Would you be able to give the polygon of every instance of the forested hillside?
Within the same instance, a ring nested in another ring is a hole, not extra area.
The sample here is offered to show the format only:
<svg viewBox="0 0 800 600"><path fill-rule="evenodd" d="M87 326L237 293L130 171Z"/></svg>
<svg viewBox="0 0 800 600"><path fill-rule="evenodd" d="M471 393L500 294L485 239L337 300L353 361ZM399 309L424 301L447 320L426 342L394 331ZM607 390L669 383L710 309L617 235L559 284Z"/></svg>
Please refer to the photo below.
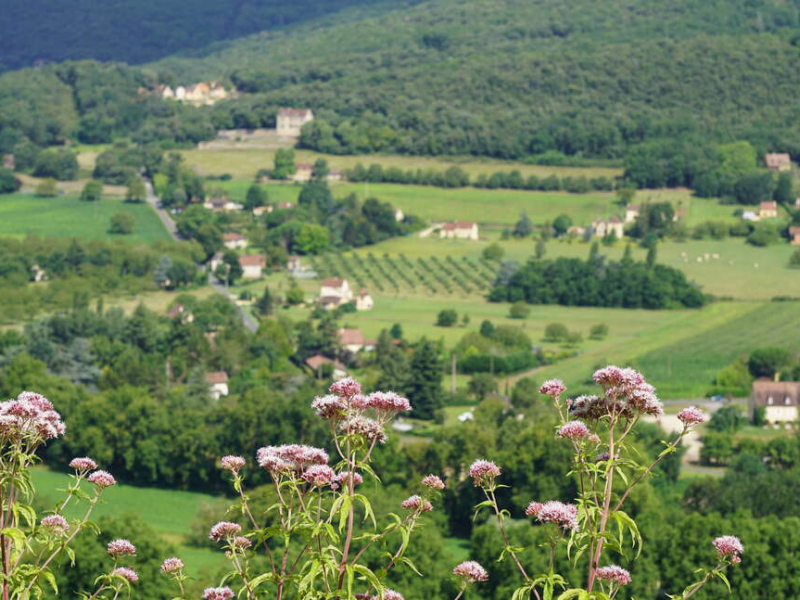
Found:
<svg viewBox="0 0 800 600"><path fill-rule="evenodd" d="M295 0L288 2L273 0L141 0L122 2L97 2L93 0L75 0L68 2L54 2L47 0L10 0L3 3L3 17L0 21L0 71L31 66L36 61L60 61L90 58L138 63L149 61L183 50L199 49L219 40L233 38L328 14L348 6L380 4L383 0Z"/></svg>

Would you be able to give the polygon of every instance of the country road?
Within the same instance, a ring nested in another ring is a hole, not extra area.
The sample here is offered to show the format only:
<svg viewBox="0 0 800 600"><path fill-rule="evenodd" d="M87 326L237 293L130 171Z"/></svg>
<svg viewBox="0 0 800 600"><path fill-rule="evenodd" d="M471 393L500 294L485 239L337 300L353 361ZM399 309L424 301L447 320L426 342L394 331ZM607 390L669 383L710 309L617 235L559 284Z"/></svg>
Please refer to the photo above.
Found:
<svg viewBox="0 0 800 600"><path fill-rule="evenodd" d="M147 192L147 203L150 204L169 233L177 241L181 241L185 238L178 232L176 224L170 213L164 208L155 192L152 184L149 180L145 179L145 184ZM208 284L217 292L222 295L233 304L242 321L243 325L252 333L256 332L258 328L258 323L252 316L245 312L243 308L236 303L236 299L214 275L215 274L208 272ZM198 268L205 270L205 265L198 263Z"/></svg>

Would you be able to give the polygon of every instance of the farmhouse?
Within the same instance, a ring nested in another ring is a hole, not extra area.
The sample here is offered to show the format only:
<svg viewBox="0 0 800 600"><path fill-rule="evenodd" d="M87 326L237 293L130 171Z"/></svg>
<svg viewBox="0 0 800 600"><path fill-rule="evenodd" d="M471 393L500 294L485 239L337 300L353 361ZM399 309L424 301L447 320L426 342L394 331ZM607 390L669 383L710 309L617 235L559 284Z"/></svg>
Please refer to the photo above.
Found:
<svg viewBox="0 0 800 600"><path fill-rule="evenodd" d="M248 244L246 237L238 233L231 232L223 234L223 245L227 248L233 250L238 249L242 249L246 248Z"/></svg>
<svg viewBox="0 0 800 600"><path fill-rule="evenodd" d="M293 255L288 257L287 264L286 268L291 272L294 272L302 270L302 264L300 256Z"/></svg>
<svg viewBox="0 0 800 600"><path fill-rule="evenodd" d="M217 212L229 212L242 210L243 206L226 198L213 198L206 200L203 204L204 208Z"/></svg>
<svg viewBox="0 0 800 600"><path fill-rule="evenodd" d="M790 243L793 245L800 245L800 226L791 226L789 229Z"/></svg>
<svg viewBox="0 0 800 600"><path fill-rule="evenodd" d="M283 136L297 137L300 135L302 126L314 119L313 112L309 109L280 108L277 114L276 123L276 127L278 135Z"/></svg>
<svg viewBox="0 0 800 600"><path fill-rule="evenodd" d="M295 174L292 176L292 180L296 182L306 182L310 180L312 175L313 168L313 164L309 163L295 163L296 170Z"/></svg>
<svg viewBox="0 0 800 600"><path fill-rule="evenodd" d="M266 265L266 256L262 254L257 254L255 255L243 255L239 257L239 263L243 270L243 278L248 279L258 279L262 277L262 272Z"/></svg>
<svg viewBox="0 0 800 600"><path fill-rule="evenodd" d="M800 382L783 382L767 380L756 380L752 385L749 408L751 419L756 409L763 408L766 422L774 424L778 423L795 422L798 418L798 404L800 404Z"/></svg>
<svg viewBox="0 0 800 600"><path fill-rule="evenodd" d="M440 238L445 239L465 239L478 241L479 237L479 229L477 223L470 221L455 221L442 224L440 230Z"/></svg>
<svg viewBox="0 0 800 600"><path fill-rule="evenodd" d="M620 239L624 236L624 227L622 222L618 217L614 216L607 220L601 219L595 219L592 224L593 235L597 237L604 238L614 233L617 238Z"/></svg>
<svg viewBox="0 0 800 600"><path fill-rule="evenodd" d="M776 201L766 201L760 203L759 210L758 214L760 219L770 218L774 218L778 216L777 205Z"/></svg>
<svg viewBox="0 0 800 600"><path fill-rule="evenodd" d="M167 317L173 320L179 321L180 323L185 324L192 323L194 320L194 316L186 309L184 305L177 303L166 313Z"/></svg>
<svg viewBox="0 0 800 600"><path fill-rule="evenodd" d="M343 379L347 374L344 365L337 361L334 361L324 356L318 354L306 359L305 363L314 373L317 378L322 378L322 370L325 365L332 365L332 376L334 380Z"/></svg>
<svg viewBox="0 0 800 600"><path fill-rule="evenodd" d="M210 393L213 399L216 400L229 394L228 381L228 374L224 371L219 371L217 372L212 372L206 373L205 378L206 381L210 387Z"/></svg>
<svg viewBox="0 0 800 600"><path fill-rule="evenodd" d="M271 213L275 208L272 206L259 206L252 208L252 212L254 216L260 216Z"/></svg>
<svg viewBox="0 0 800 600"><path fill-rule="evenodd" d="M359 292L356 297L355 302L356 309L360 311L372 310L374 307L374 302L371 296L365 288L361 288Z"/></svg>
<svg viewBox="0 0 800 600"><path fill-rule="evenodd" d="M321 299L330 298L338 298L340 304L350 301L353 297L353 293L346 279L336 278L326 278L322 283L319 295Z"/></svg>
<svg viewBox="0 0 800 600"><path fill-rule="evenodd" d="M343 175L341 169L330 169L330 170L326 178L328 182L338 182L343 179Z"/></svg>
<svg viewBox="0 0 800 600"><path fill-rule="evenodd" d="M365 340L363 334L359 329L349 328L342 328L337 331L339 343L342 347L351 352L356 353L362 350L372 350L375 346L375 342L371 340Z"/></svg>
<svg viewBox="0 0 800 600"><path fill-rule="evenodd" d="M765 163L768 169L775 171L787 171L791 169L791 159L789 153L767 153L765 156Z"/></svg>
<svg viewBox="0 0 800 600"><path fill-rule="evenodd" d="M641 209L640 205L634 205L630 204L626 206L626 210L624 222L626 223L632 223L640 216Z"/></svg>

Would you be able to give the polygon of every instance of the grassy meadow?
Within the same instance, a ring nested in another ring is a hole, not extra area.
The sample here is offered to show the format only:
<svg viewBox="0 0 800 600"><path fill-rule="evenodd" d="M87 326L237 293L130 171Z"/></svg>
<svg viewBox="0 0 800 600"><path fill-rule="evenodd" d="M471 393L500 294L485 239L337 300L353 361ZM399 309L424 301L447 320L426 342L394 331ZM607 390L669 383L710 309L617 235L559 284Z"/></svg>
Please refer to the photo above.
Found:
<svg viewBox="0 0 800 600"><path fill-rule="evenodd" d="M51 198L38 197L33 194L21 193L10 194L0 195L0 236L22 237L29 235L64 237L76 237L84 239L95 239L118 240L141 243L149 243L161 240L170 241L170 237L150 205L125 203L118 199L105 198L98 202L85 202L80 200L77 195L70 194ZM135 216L135 224L133 233L129 235L115 235L108 232L110 217L118 212L126 212Z"/></svg>

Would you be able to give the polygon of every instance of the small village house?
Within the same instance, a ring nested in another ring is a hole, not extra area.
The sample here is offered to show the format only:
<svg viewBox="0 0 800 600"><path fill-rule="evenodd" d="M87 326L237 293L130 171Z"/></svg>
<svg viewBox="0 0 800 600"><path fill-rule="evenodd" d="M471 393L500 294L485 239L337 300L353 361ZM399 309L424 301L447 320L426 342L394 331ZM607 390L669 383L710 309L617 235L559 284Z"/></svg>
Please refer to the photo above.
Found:
<svg viewBox="0 0 800 600"><path fill-rule="evenodd" d="M627 224L635 222L639 216L641 211L640 205L630 204L626 206L626 211L624 221Z"/></svg>
<svg viewBox="0 0 800 600"><path fill-rule="evenodd" d="M301 256L293 255L288 257L286 269L291 272L296 272L302 270L302 265Z"/></svg>
<svg viewBox="0 0 800 600"><path fill-rule="evenodd" d="M223 254L221 251L214 254L211 258L208 263L208 267L211 272L216 272L217 268L223 263Z"/></svg>
<svg viewBox="0 0 800 600"><path fill-rule="evenodd" d="M340 328L337 333L339 344L345 349L353 353L356 353L362 350L368 351L375 349L375 342L372 340L365 340L363 334L359 329L351 328Z"/></svg>
<svg viewBox="0 0 800 600"><path fill-rule="evenodd" d="M333 379L338 380L347 376L345 368L340 362L332 360L324 356L318 354L306 359L305 363L314 373L316 378L320 379L323 375L322 371L323 371L325 365L331 365Z"/></svg>
<svg viewBox="0 0 800 600"><path fill-rule="evenodd" d="M332 182L338 182L343 179L343 175L341 169L330 169L328 174L326 177L327 181Z"/></svg>
<svg viewBox="0 0 800 600"><path fill-rule="evenodd" d="M39 283L47 280L47 275L45 270L41 268L38 264L34 264L31 268L31 281L34 283Z"/></svg>
<svg viewBox="0 0 800 600"><path fill-rule="evenodd" d="M765 156L765 163L768 169L775 171L787 171L791 169L791 159L789 153L767 153Z"/></svg>
<svg viewBox="0 0 800 600"><path fill-rule="evenodd" d="M246 248L248 244L246 237L238 233L234 232L231 232L223 234L223 245L227 248L233 250Z"/></svg>
<svg viewBox="0 0 800 600"><path fill-rule="evenodd" d="M229 395L228 380L228 374L224 371L219 371L217 372L210 372L205 374L205 379L210 388L210 394L214 400L218 400L222 397Z"/></svg>
<svg viewBox="0 0 800 600"><path fill-rule="evenodd" d="M758 380L752 383L749 411L752 418L757 409L763 409L765 421L771 424L796 422L798 418L798 405L800 401L800 382L785 382L766 380Z"/></svg>
<svg viewBox="0 0 800 600"><path fill-rule="evenodd" d="M186 86L178 86L173 90L170 86L164 85L157 85L153 90L153 94L157 95L164 99L170 99L188 103L197 106L212 105L221 100L228 98L231 94L221 85L215 81L210 82L201 82Z"/></svg>
<svg viewBox="0 0 800 600"><path fill-rule="evenodd" d="M232 201L226 198L212 198L206 200L203 204L204 208L217 212L228 212L239 211L243 209L243 205Z"/></svg>
<svg viewBox="0 0 800 600"><path fill-rule="evenodd" d="M242 267L244 279L257 279L262 278L263 270L266 266L266 256L262 254L258 254L254 255L243 255L239 257L240 266Z"/></svg>
<svg viewBox="0 0 800 600"><path fill-rule="evenodd" d="M286 210L291 210L295 208L295 206L293 203L286 201L282 201L277 204L277 209Z"/></svg>
<svg viewBox="0 0 800 600"><path fill-rule="evenodd" d="M791 226L789 229L790 242L792 245L796 245L800 246L800 226Z"/></svg>
<svg viewBox="0 0 800 600"><path fill-rule="evenodd" d="M296 172L292 177L292 181L304 183L311 179L313 170L313 164L309 163L295 163Z"/></svg>
<svg viewBox="0 0 800 600"><path fill-rule="evenodd" d="M479 229L477 223L470 221L455 221L442 224L440 230L440 239L464 239L476 241L479 239Z"/></svg>
<svg viewBox="0 0 800 600"><path fill-rule="evenodd" d="M369 293L365 288L361 288L355 299L355 306L358 311L363 311L372 310L374 307L374 303L373 299Z"/></svg>
<svg viewBox="0 0 800 600"><path fill-rule="evenodd" d="M267 205L268 206L259 206L253 208L252 212L254 216L260 216L271 213L275 207Z"/></svg>
<svg viewBox="0 0 800 600"><path fill-rule="evenodd" d="M760 203L758 215L760 219L772 218L776 218L778 215L778 209L776 201L766 201Z"/></svg>
<svg viewBox="0 0 800 600"><path fill-rule="evenodd" d="M403 221L405 216L402 210L398 208L395 211L395 219L398 223Z"/></svg>
<svg viewBox="0 0 800 600"><path fill-rule="evenodd" d="M323 280L319 295L320 299L329 298L337 298L340 304L348 302L353 299L353 293L346 279L336 278L327 278Z"/></svg>
<svg viewBox="0 0 800 600"><path fill-rule="evenodd" d="M619 240L624 236L624 226L620 218L615 216L608 219L595 219L592 224L592 231L594 236L604 238L614 233Z"/></svg>
<svg viewBox="0 0 800 600"><path fill-rule="evenodd" d="M315 119L312 110L306 108L302 109L286 108L279 108L276 119L276 129L278 136L297 137L300 135L302 126Z"/></svg>
<svg viewBox="0 0 800 600"><path fill-rule="evenodd" d="M192 313L187 310L183 304L177 303L166 313L168 318L178 321L183 324L188 324L194 322L194 317Z"/></svg>

